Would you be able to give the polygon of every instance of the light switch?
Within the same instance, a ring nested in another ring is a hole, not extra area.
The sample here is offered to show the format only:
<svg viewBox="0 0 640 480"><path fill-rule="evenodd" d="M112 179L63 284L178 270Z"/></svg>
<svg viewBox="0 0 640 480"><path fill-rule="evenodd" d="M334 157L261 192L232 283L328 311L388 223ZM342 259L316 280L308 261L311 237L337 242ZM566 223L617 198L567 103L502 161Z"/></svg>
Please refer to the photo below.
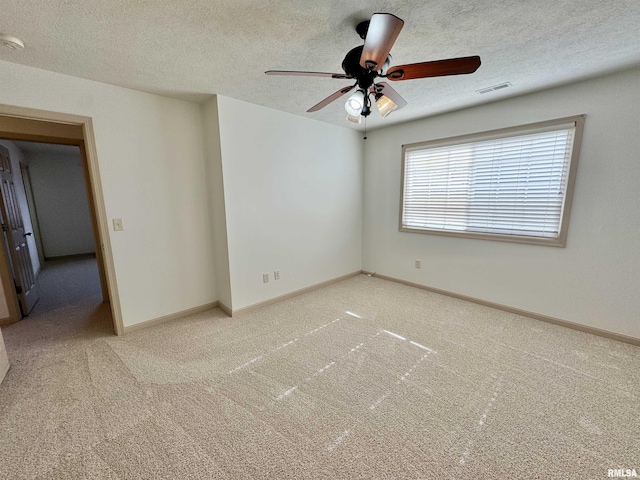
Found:
<svg viewBox="0 0 640 480"><path fill-rule="evenodd" d="M113 227L114 231L123 231L123 223L121 218L114 218L113 221Z"/></svg>

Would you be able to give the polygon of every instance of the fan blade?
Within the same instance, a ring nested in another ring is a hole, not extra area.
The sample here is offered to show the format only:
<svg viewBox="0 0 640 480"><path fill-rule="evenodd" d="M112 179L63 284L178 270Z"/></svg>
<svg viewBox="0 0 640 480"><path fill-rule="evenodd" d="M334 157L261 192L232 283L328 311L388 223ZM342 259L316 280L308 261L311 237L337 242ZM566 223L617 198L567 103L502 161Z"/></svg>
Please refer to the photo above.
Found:
<svg viewBox="0 0 640 480"><path fill-rule="evenodd" d="M469 74L475 72L481 64L480 56L466 57L419 63L396 66L388 69L387 74L388 79L394 81L407 80L432 77L465 74Z"/></svg>
<svg viewBox="0 0 640 480"><path fill-rule="evenodd" d="M365 40L364 46L360 60L360 65L364 68L371 70L376 70L380 69L386 60L405 22L394 15L386 13L376 13L372 15Z"/></svg>
<svg viewBox="0 0 640 480"><path fill-rule="evenodd" d="M323 100L306 111L308 112L314 112L319 110L341 97L356 87L354 85L345 87L336 92Z"/></svg>
<svg viewBox="0 0 640 480"><path fill-rule="evenodd" d="M318 72L296 71L286 71L274 70L270 70L265 72L265 74L270 75L276 75L299 76L311 76L332 78L339 79L350 79L354 78L346 74L334 73Z"/></svg>
<svg viewBox="0 0 640 480"><path fill-rule="evenodd" d="M371 87L371 92L375 94L380 93L384 95L394 102L397 106L396 111L406 106L407 104L406 100L395 91L390 85L385 82L380 82Z"/></svg>

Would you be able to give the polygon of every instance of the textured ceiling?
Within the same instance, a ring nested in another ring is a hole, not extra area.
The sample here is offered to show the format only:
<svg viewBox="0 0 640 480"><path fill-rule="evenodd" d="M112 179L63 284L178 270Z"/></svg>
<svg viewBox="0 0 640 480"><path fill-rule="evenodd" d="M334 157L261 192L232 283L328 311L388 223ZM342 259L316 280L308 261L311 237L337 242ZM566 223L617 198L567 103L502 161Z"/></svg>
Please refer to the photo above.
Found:
<svg viewBox="0 0 640 480"><path fill-rule="evenodd" d="M354 30L355 25L375 12L391 12L406 21L393 50L393 65L480 54L483 64L474 75L397 82L392 84L410 105L382 120L375 109L368 121L369 129L569 82L640 64L640 0L539 0L531 3L520 0L457 0L425 2L421 0L358 1L328 0L181 0L1 0L0 32L20 37L27 44L23 52L0 48L0 59L103 82L186 99L201 100L214 93L340 125L355 127L346 121L341 100L314 114L304 113L310 107L350 81L307 77L267 77L263 72L269 69L283 69L340 72L343 57L350 49L363 43ZM476 90L509 81L514 87L479 96Z"/></svg>

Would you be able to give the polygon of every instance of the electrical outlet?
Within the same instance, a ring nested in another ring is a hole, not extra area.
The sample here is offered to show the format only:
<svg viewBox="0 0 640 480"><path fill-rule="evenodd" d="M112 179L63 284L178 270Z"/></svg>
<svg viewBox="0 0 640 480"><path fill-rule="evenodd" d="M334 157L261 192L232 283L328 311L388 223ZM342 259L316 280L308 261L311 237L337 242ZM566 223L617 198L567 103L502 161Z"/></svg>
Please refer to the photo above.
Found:
<svg viewBox="0 0 640 480"><path fill-rule="evenodd" d="M114 231L123 231L123 222L121 218L114 218L113 221L113 227Z"/></svg>
<svg viewBox="0 0 640 480"><path fill-rule="evenodd" d="M264 273L263 276L263 283L269 283L269 275L268 273Z"/></svg>
<svg viewBox="0 0 640 480"><path fill-rule="evenodd" d="M279 270L275 270L274 273L274 280L279 280L280 278L280 272Z"/></svg>
<svg viewBox="0 0 640 480"><path fill-rule="evenodd" d="M414 265L416 269L421 269L421 260L415 260L415 264Z"/></svg>

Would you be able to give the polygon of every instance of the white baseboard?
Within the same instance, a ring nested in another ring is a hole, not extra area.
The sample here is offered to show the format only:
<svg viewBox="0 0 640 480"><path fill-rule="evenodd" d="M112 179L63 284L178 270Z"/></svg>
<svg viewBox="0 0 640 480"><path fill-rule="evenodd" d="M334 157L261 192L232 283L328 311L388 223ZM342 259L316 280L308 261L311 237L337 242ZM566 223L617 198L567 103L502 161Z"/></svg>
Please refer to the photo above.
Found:
<svg viewBox="0 0 640 480"><path fill-rule="evenodd" d="M218 307L228 315L234 317L242 313L246 313L253 310L285 300L329 285L361 274L361 270L349 274L338 277L276 297L235 310L218 301L213 302L196 307L142 322L124 327L124 334L129 333L141 329L150 327L198 313Z"/></svg>
<svg viewBox="0 0 640 480"><path fill-rule="evenodd" d="M538 320L629 344L640 346L640 339L633 337L593 327L587 326L561 319L465 295L420 284L385 275L369 272L362 270L338 277L282 295L238 309L234 310L217 301L136 324L124 327L124 333L130 332L164 323L218 307L228 315L233 317L318 289L361 274L371 275L381 279L398 283L474 303L485 306L528 317ZM0 319L0 326L3 321L8 319Z"/></svg>
<svg viewBox="0 0 640 480"><path fill-rule="evenodd" d="M229 316L231 317L233 313L231 308L230 308L224 304L222 302L218 301L218 308L219 308Z"/></svg>
<svg viewBox="0 0 640 480"><path fill-rule="evenodd" d="M361 271L357 271L325 281L282 295L237 309L234 309L230 312L232 317L240 314L249 312L281 301L306 293L316 290L340 281L354 277L361 274Z"/></svg>
<svg viewBox="0 0 640 480"><path fill-rule="evenodd" d="M150 327L174 320L205 311L215 308L219 306L219 301L213 302L163 316L153 319L131 325L124 326L124 334L129 333L141 329Z"/></svg>
<svg viewBox="0 0 640 480"><path fill-rule="evenodd" d="M368 272L363 270L361 273L385 280L394 282L448 296L485 306L524 316L572 329L633 345L640 346L640 339L633 337L605 330L587 326L573 322L517 308L464 295L393 277L373 272Z"/></svg>

